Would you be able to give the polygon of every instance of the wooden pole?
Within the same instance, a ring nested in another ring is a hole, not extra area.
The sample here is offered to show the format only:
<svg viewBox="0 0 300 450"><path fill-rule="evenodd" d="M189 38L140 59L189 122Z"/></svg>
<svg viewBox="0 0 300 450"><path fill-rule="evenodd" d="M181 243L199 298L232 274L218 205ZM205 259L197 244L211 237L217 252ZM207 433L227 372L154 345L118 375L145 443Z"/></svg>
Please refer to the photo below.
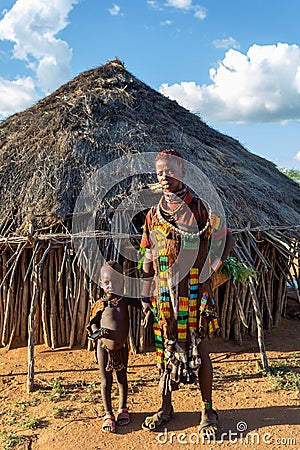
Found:
<svg viewBox="0 0 300 450"><path fill-rule="evenodd" d="M32 292L32 296L30 310L28 320L28 364L27 387L27 392L29 393L33 391L34 385L34 319L37 302L38 297L39 283L39 275L38 271L39 271L36 259L37 252L36 252L33 260L32 279L32 285L33 287Z"/></svg>
<svg viewBox="0 0 300 450"><path fill-rule="evenodd" d="M18 322L19 315L18 313L19 307L19 303L21 303L22 299L18 297L18 292L15 286L16 282L15 277L11 280L9 288L8 297L8 298L12 298L12 302L11 319L12 329L11 329L9 341L7 346L7 350L10 350L11 347L15 336Z"/></svg>
<svg viewBox="0 0 300 450"><path fill-rule="evenodd" d="M66 336L65 313L65 302L63 284L63 279L62 275L64 268L65 258L66 252L63 248L57 250L58 256L57 255L58 261L58 267L59 269L57 282L58 302L59 320L61 341L61 345L67 345Z"/></svg>
<svg viewBox="0 0 300 450"><path fill-rule="evenodd" d="M230 299L231 285L230 283L227 283L225 289L221 314L221 335L225 340L226 326L226 322L227 310Z"/></svg>
<svg viewBox="0 0 300 450"><path fill-rule="evenodd" d="M56 348L58 340L57 339L57 313L56 296L56 292L55 285L56 279L54 275L55 271L55 266L54 268L55 260L54 249L51 249L49 255L49 263L48 267L49 281L49 286L50 308L50 325L51 347L52 349Z"/></svg>
<svg viewBox="0 0 300 450"><path fill-rule="evenodd" d="M257 327L258 336L258 340L260 351L263 368L267 371L269 370L268 361L265 348L264 337L263 325L262 321L262 317L257 296L256 291L253 280L250 276L249 282L250 290L252 298L253 307L254 309Z"/></svg>
<svg viewBox="0 0 300 450"><path fill-rule="evenodd" d="M41 298L42 320L43 339L44 343L47 347L51 348L51 338L49 328L49 307L47 307L47 300L49 297L48 293L49 289L48 280L48 270L49 260L48 257L45 261L43 269L42 279L41 286L42 291Z"/></svg>
<svg viewBox="0 0 300 450"><path fill-rule="evenodd" d="M74 286L74 294L76 292L76 293L75 302L71 320L71 326L70 335L69 348L72 349L74 345L75 339L75 335L77 319L77 315L80 297L81 283L82 283L83 269L82 271L80 267L79 269L79 277L76 277L77 281L77 282ZM76 287L77 291L77 292L75 290ZM76 286L77 283L77 288Z"/></svg>
<svg viewBox="0 0 300 450"><path fill-rule="evenodd" d="M25 280L25 275L27 270L26 268L28 252L26 249L23 253L21 267L21 281L23 285L23 289L22 306L21 331L21 342L26 342L28 338L28 322L27 320L29 312L30 287L28 278L26 279Z"/></svg>
<svg viewBox="0 0 300 450"><path fill-rule="evenodd" d="M1 339L3 327L4 309L5 305L4 302L4 298L3 291L4 290L0 289L0 341L3 339ZM2 259L2 255L0 255L0 274L1 278L3 274L3 266Z"/></svg>
<svg viewBox="0 0 300 450"><path fill-rule="evenodd" d="M6 340L7 332L6 328L7 326L7 322L5 318L8 313L8 305L9 307L7 291L8 293L8 283L6 279L7 269L7 252L4 250L2 253L2 259L3 263L2 264L3 270L2 275L3 273L3 280L1 284L2 287L3 309L2 332L1 337L1 342L2 346L6 346Z"/></svg>

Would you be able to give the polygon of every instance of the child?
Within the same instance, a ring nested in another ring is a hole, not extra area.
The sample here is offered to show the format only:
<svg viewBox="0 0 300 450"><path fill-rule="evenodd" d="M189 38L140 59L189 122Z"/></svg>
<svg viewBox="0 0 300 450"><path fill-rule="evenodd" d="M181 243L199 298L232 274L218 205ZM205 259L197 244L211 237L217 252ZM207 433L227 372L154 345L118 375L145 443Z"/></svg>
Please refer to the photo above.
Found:
<svg viewBox="0 0 300 450"><path fill-rule="evenodd" d="M142 306L140 300L122 296L123 288L123 282L122 267L116 261L110 261L105 263L101 269L100 276L101 280L100 284L104 291L104 296L94 304L91 310L91 319L87 330L91 333L89 337L95 342L97 355L101 377L101 391L102 399L105 409L105 415L103 420L102 431L115 433L115 424L122 426L126 425L130 423L130 418L127 406L127 394L128 390L127 375L128 351L127 339L129 330L129 319L128 304L141 309ZM116 422L112 409L111 398L111 393L113 377L112 373L113 369L115 370L119 389L119 408Z"/></svg>

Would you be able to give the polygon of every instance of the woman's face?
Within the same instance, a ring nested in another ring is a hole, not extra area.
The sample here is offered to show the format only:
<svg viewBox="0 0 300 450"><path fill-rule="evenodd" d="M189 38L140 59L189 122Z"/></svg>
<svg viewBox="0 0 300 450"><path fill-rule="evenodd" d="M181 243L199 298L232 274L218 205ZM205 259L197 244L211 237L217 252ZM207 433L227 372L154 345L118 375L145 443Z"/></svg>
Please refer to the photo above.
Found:
<svg viewBox="0 0 300 450"><path fill-rule="evenodd" d="M181 162L182 161L178 161L177 162L178 158L166 157L168 158L161 159L156 162L156 173L158 181L162 187L164 192L176 192L182 188L182 181L184 173L183 172L183 166Z"/></svg>

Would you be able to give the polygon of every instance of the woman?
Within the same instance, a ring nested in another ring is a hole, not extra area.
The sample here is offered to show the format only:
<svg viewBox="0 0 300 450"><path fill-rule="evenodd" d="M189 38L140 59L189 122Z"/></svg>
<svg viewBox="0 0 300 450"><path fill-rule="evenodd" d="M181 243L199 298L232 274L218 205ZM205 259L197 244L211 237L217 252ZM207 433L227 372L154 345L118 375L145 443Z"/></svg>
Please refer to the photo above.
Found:
<svg viewBox="0 0 300 450"><path fill-rule="evenodd" d="M211 267L209 258L213 232L214 242L224 240L224 248L221 258L212 262L212 267L217 271L235 243L230 232L225 228L214 230L219 221L211 214L209 204L194 196L182 181L185 171L185 162L181 154L174 150L164 150L157 155L155 163L157 178L163 191L159 204L151 208L146 217L141 245L146 251L143 267L143 309L146 316L152 310L155 318L154 331L158 364L161 373L160 384L162 395L162 405L157 413L145 419L142 427L151 431L156 431L162 428L174 415L171 396L173 390L178 389L179 382L188 383L198 381L202 397L202 408L199 430L205 437L216 433L218 416L212 407L212 366L206 343L206 336L218 328L216 305L212 295L210 272Z"/></svg>

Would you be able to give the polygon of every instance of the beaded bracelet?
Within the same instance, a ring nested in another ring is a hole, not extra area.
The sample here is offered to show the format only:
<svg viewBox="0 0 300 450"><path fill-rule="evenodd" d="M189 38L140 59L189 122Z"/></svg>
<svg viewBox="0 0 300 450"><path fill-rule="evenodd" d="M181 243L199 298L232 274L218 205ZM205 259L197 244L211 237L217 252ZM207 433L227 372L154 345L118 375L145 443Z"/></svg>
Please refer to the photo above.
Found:
<svg viewBox="0 0 300 450"><path fill-rule="evenodd" d="M205 409L212 409L212 401L211 401L206 402L208 401L202 401L202 408Z"/></svg>

